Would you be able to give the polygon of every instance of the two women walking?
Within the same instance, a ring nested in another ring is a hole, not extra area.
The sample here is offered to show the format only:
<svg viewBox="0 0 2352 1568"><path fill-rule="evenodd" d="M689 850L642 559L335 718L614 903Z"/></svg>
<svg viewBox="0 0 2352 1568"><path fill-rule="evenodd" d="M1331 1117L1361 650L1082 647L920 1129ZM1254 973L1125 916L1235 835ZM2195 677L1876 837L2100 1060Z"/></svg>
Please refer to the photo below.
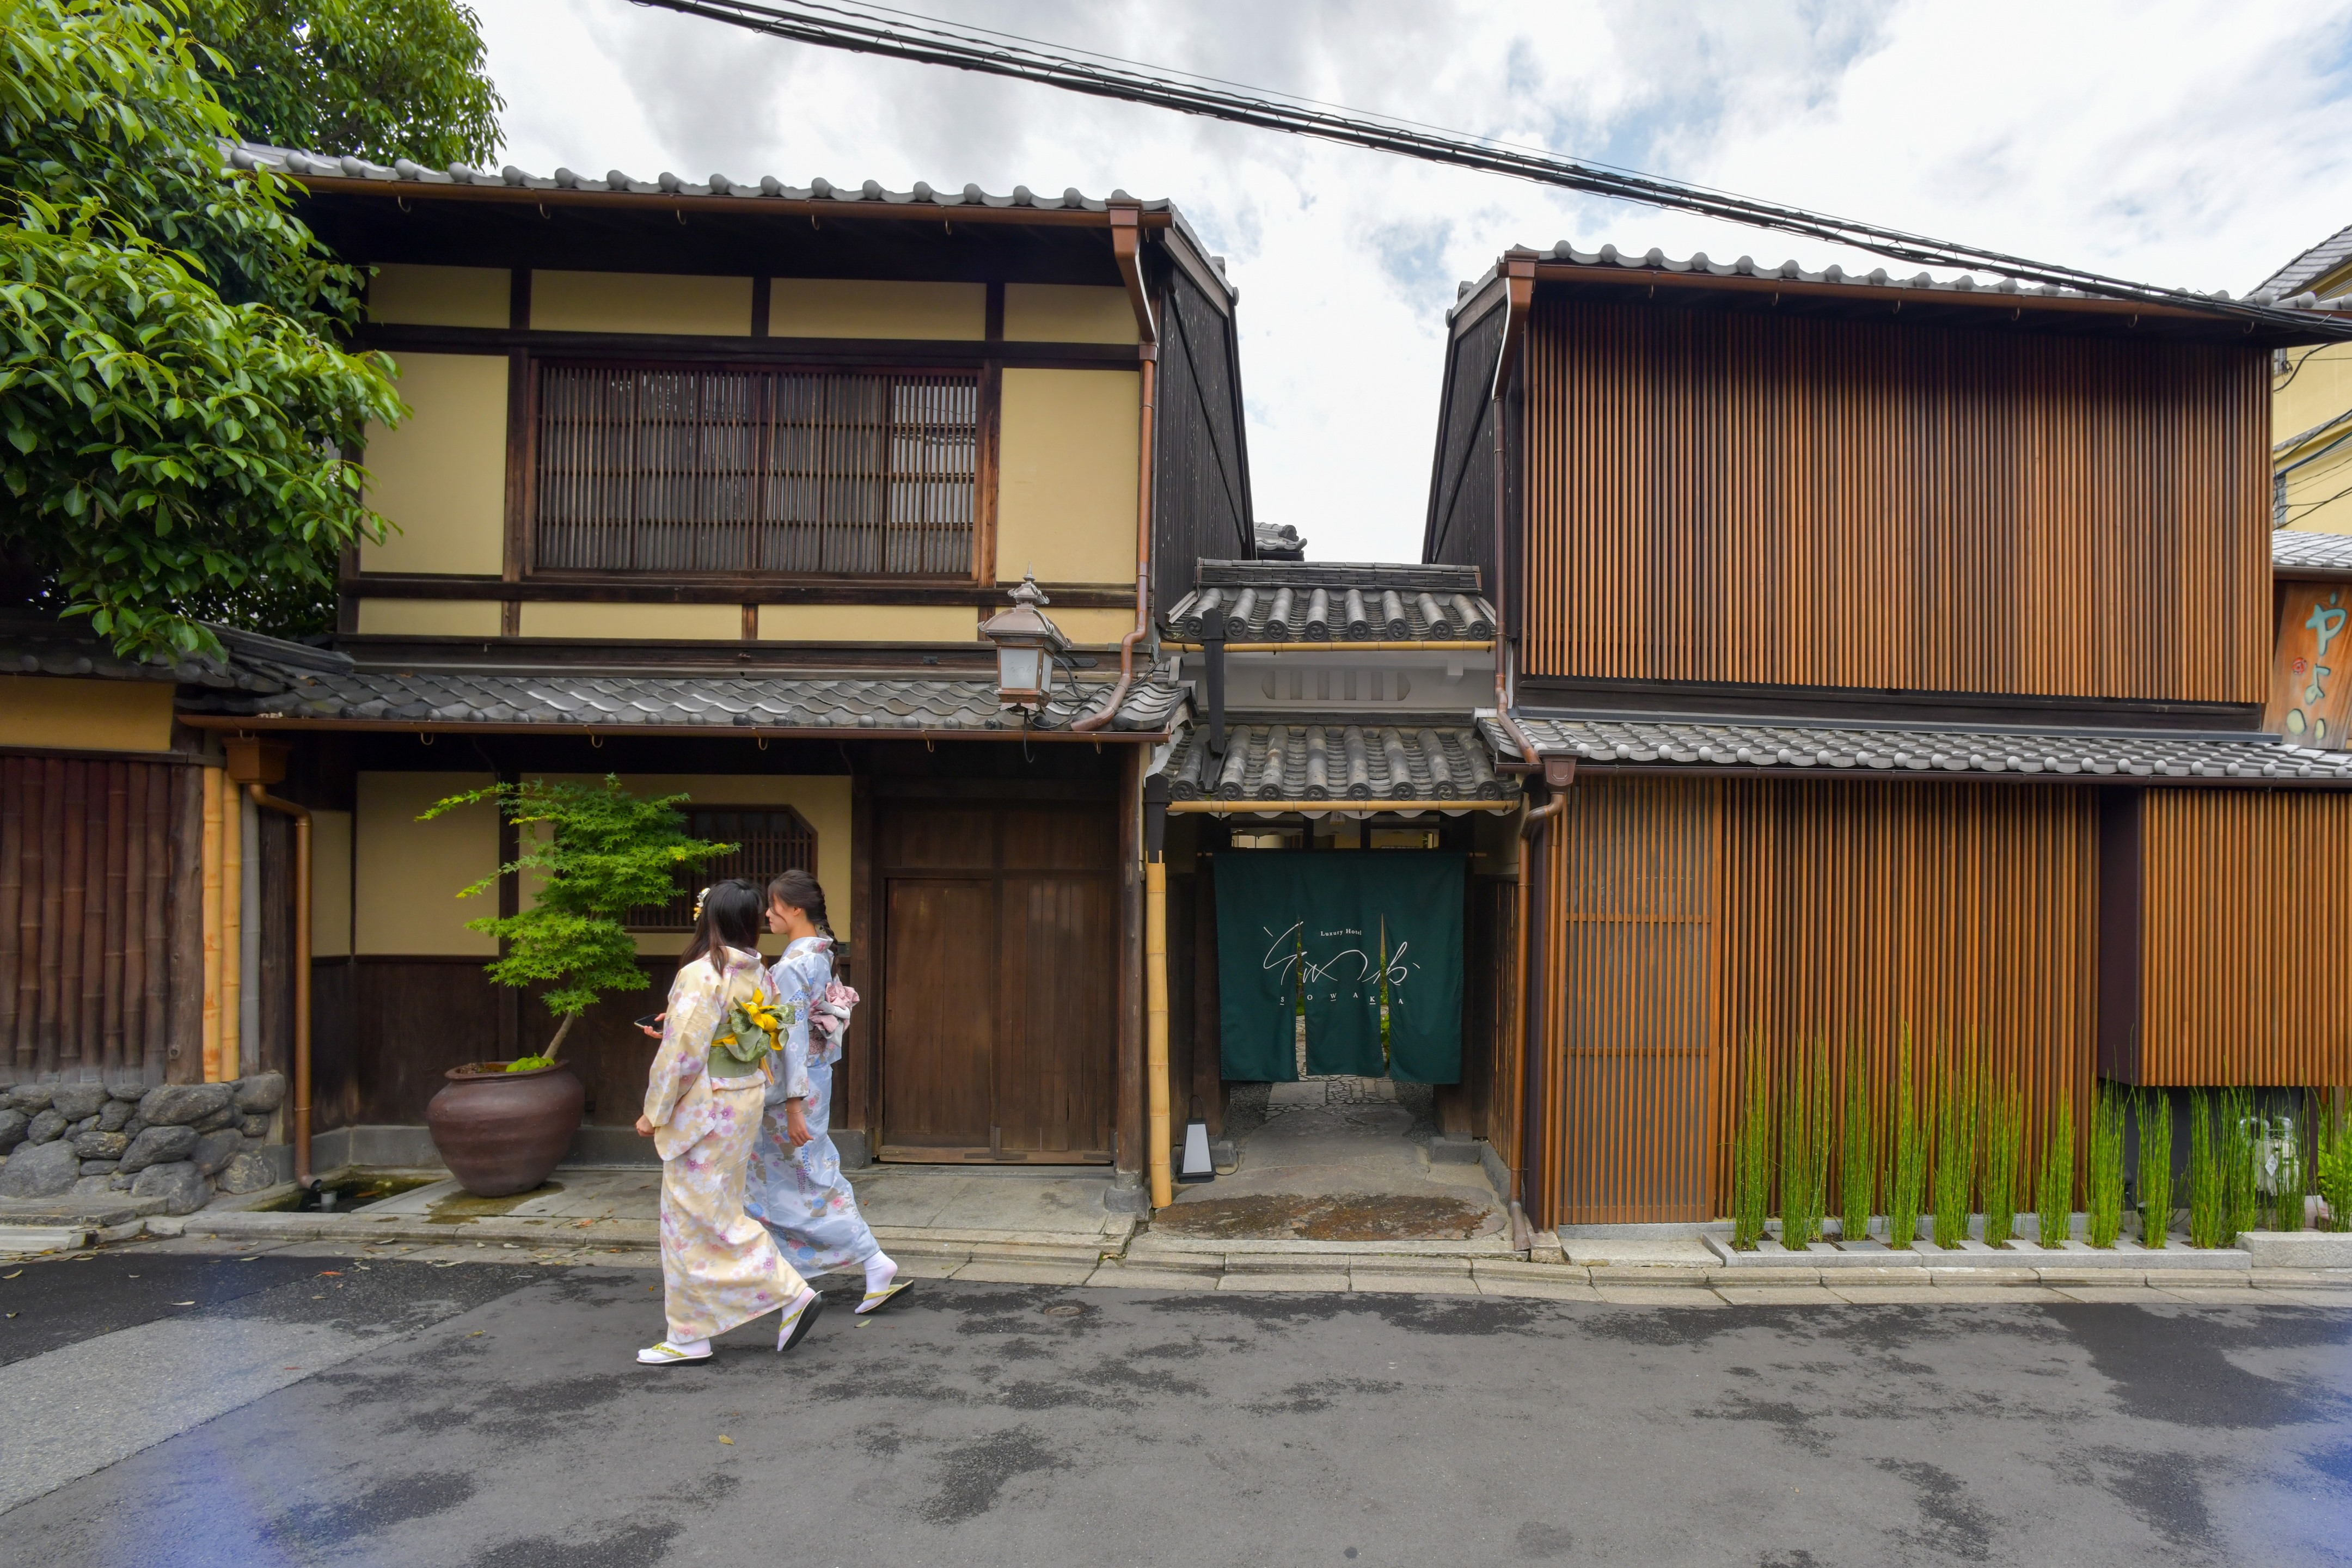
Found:
<svg viewBox="0 0 2352 1568"><path fill-rule="evenodd" d="M638 1131L653 1137L664 1164L660 1234L668 1335L637 1355L645 1364L669 1365L709 1360L710 1338L779 1310L778 1352L790 1351L814 1328L825 1303L793 1264L819 1273L856 1262L866 1272L861 1314L881 1309L908 1288L862 1218L828 1134L831 1071L856 994L834 981L823 890L805 872L788 872L764 889L740 879L706 889L664 1016ZM764 922L789 942L773 971L764 967L756 947Z"/></svg>

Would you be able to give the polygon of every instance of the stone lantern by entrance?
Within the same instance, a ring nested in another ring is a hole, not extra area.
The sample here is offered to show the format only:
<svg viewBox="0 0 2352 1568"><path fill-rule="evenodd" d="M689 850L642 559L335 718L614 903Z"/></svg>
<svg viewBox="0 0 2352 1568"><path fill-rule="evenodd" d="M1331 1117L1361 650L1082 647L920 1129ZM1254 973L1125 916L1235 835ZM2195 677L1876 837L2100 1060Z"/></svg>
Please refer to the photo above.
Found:
<svg viewBox="0 0 2352 1568"><path fill-rule="evenodd" d="M981 626L980 632L997 647L1000 706L1041 715L1051 697L1055 676L1055 657L1069 648L1069 640L1041 610L1049 601L1031 573L1011 593L1013 607L998 613Z"/></svg>

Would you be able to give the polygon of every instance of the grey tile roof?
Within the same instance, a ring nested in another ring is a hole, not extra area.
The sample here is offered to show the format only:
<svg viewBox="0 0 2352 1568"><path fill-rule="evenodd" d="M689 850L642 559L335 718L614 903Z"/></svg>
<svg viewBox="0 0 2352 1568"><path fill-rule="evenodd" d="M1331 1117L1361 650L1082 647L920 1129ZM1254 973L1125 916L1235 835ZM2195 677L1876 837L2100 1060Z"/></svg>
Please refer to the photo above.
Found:
<svg viewBox="0 0 2352 1568"><path fill-rule="evenodd" d="M1892 772L1946 778L2000 774L2095 779L2302 780L2352 784L2352 755L2285 745L2255 734L2240 741L2124 731L2059 733L1847 728L1674 717L1546 719L1518 716L1518 723L1540 752L1599 764L1683 765L1789 773ZM1498 750L1510 742L1494 718L1481 718L1478 730Z"/></svg>
<svg viewBox="0 0 2352 1568"><path fill-rule="evenodd" d="M1308 541L1299 534L1294 524L1274 524L1260 521L1254 524L1255 543L1259 559L1303 560L1303 553Z"/></svg>
<svg viewBox="0 0 2352 1568"><path fill-rule="evenodd" d="M873 180L841 185L821 176L797 186L772 175L740 182L717 173L698 181L665 171L647 180L614 168L600 175L582 174L563 166L544 176L509 164L493 171L457 163L436 170L402 159L384 165L348 154L333 155L240 142L226 148L228 163L238 169L264 168L291 176L361 180L394 185L511 187L525 190L628 194L656 198L755 203L762 199L877 204L888 207L989 208L1105 213L1112 203L1136 205L1145 212L1166 213L1203 258L1210 253L1168 198L1137 199L1116 188L1105 198L1088 197L1072 186L1056 195L1040 195L1023 184L1003 195L991 194L970 183L956 190L939 189L919 180L907 191L892 191ZM1219 280L1236 300L1239 290L1225 278L1223 257L1208 258Z"/></svg>
<svg viewBox="0 0 2352 1568"><path fill-rule="evenodd" d="M1202 561L1195 589L1166 612L1163 625L1176 640L1197 640L1202 615L1213 607L1225 611L1228 640L1327 642L1399 640L1484 640L1495 636L1495 608L1479 595L1478 573L1474 567L1385 563Z"/></svg>
<svg viewBox="0 0 2352 1568"><path fill-rule="evenodd" d="M39 674L62 677L161 681L225 690L267 693L283 690L297 671L349 670L348 656L221 626L211 627L222 642L228 658L151 656L135 661L122 658L83 621L65 622L31 614L0 615L0 673Z"/></svg>
<svg viewBox="0 0 2352 1568"><path fill-rule="evenodd" d="M2352 536L2296 530L2274 530L2271 536L2273 571L2352 571Z"/></svg>
<svg viewBox="0 0 2352 1568"><path fill-rule="evenodd" d="M2347 226L2300 254L2257 286L2252 297L2289 300L2305 293L2312 284L2352 260L2352 226Z"/></svg>
<svg viewBox="0 0 2352 1568"><path fill-rule="evenodd" d="M1239 724L1228 731L1228 749L1221 763L1211 762L1205 730L1196 724L1179 738L1156 773L1169 780L1171 799L1265 800L1475 800L1514 805L1520 796L1517 781L1496 774L1487 745L1466 725L1392 726L1328 722Z"/></svg>
<svg viewBox="0 0 2352 1568"><path fill-rule="evenodd" d="M358 670L337 674L304 672L278 695L212 700L211 710L248 716L322 721L537 725L614 729L642 726L877 731L1018 731L1021 721L999 709L992 679L807 676L634 677L446 671L416 673ZM1112 723L1113 730L1159 731L1179 719L1189 697L1186 689L1149 678L1131 689ZM1055 703L1038 728L1062 729L1108 696L1107 686L1088 684L1078 700Z"/></svg>
<svg viewBox="0 0 2352 1568"><path fill-rule="evenodd" d="M1972 275L1937 277L1924 270L1900 277L1883 266L1854 273L1834 264L1814 272L1792 259L1773 266L1743 255L1729 262L1717 262L1701 251L1681 258L1667 257L1660 247L1636 253L1606 244L1595 252L1584 252L1563 239L1546 250L1532 251L1538 262L1571 264L1599 269L1655 270L1679 274L1703 273L1719 277L1748 277L1836 285L1946 291L1960 295L1985 294L2005 297L2085 300L2103 298L2053 285L2027 285L2004 278L1981 281ZM1492 268L1476 281L1460 283L1448 321L1496 275ZM2231 300L2228 290L2214 290L2206 297L2220 302ZM2300 300L2284 300L2279 303L2300 304Z"/></svg>

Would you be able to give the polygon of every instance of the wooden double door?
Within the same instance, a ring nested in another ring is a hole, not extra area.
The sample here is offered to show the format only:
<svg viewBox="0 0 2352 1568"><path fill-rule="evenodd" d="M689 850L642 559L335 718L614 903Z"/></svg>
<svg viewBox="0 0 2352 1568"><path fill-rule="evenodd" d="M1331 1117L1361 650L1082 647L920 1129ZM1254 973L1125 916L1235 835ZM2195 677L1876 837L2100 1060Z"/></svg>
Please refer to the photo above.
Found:
<svg viewBox="0 0 2352 1568"><path fill-rule="evenodd" d="M1118 1022L1118 837L1115 804L1109 798L1043 801L912 800L878 802L878 870L882 885L885 1018L879 1051L881 1159L911 1162L1108 1163L1110 1157Z"/></svg>

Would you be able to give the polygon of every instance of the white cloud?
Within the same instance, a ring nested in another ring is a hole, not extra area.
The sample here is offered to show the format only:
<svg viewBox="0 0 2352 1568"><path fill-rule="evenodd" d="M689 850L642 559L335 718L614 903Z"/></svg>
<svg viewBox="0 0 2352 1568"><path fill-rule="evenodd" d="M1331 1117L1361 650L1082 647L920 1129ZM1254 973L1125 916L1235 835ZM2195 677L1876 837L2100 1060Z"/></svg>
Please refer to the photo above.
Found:
<svg viewBox="0 0 2352 1568"><path fill-rule="evenodd" d="M2352 0L2305 7L2223 5L2169 0L2062 5L1649 4L1581 0L1527 10L1392 0L1079 4L1073 0L933 0L933 13L1053 41L1286 90L2147 281L2244 290L2294 252L2352 219L2352 149L2338 133L2352 67ZM508 158L527 168L858 181L1129 192L1173 197L1239 285L1253 476L1261 516L1298 525L1322 559L1417 556L1433 432L1445 306L1509 244L1553 242L1852 262L1818 243L987 78L788 44L617 0L478 0L507 110Z"/></svg>

